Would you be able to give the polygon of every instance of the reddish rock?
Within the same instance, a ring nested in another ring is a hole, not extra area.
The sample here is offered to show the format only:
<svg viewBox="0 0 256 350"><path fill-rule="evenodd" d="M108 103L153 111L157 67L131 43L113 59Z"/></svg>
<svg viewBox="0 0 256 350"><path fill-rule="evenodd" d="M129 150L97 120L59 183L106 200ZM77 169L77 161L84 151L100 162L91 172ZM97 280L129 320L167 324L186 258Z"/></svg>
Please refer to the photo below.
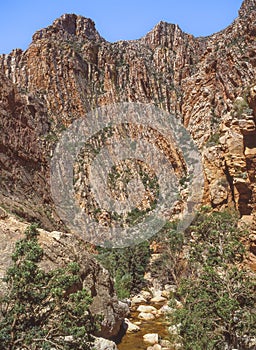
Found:
<svg viewBox="0 0 256 350"><path fill-rule="evenodd" d="M143 103L154 103L159 107L175 114L181 118L202 151L204 160L205 182L205 190L204 201L216 207L235 206L242 215L251 215L255 210L256 190L255 179L256 159L255 129L256 95L255 90L256 56L255 38L256 30L256 0L244 0L237 19L224 30L205 38L197 38L185 33L176 25L160 22L143 38L133 41L110 43L103 39L97 31L93 21L73 14L66 14L54 21L52 25L35 33L32 43L26 51L14 50L8 55L0 55L0 63L1 137L0 141L2 174L1 181L0 200L10 209L19 215L34 221L40 221L44 227L51 229L63 227L55 213L50 194L49 175L49 162L53 147L63 131L76 119L83 116L94 107L121 101L135 101Z"/></svg>

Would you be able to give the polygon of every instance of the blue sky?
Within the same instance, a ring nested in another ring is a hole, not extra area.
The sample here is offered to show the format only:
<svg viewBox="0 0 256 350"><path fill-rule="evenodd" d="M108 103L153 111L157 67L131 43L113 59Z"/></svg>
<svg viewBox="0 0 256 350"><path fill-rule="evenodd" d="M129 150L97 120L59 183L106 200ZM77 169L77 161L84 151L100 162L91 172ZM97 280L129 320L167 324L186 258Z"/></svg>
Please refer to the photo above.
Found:
<svg viewBox="0 0 256 350"><path fill-rule="evenodd" d="M19 48L26 49L31 41L31 37L36 30L43 28L51 24L53 20L65 13L76 13L93 19L100 34L107 40L113 42L119 40L137 39L144 35L156 25L161 20L171 23L179 24L181 29L196 36L202 36L209 35L222 29L229 25L237 16L238 11L242 3L242 0L151 0L78 0L10 0L6 1L2 0L0 4L0 53L8 53L14 48Z"/></svg>

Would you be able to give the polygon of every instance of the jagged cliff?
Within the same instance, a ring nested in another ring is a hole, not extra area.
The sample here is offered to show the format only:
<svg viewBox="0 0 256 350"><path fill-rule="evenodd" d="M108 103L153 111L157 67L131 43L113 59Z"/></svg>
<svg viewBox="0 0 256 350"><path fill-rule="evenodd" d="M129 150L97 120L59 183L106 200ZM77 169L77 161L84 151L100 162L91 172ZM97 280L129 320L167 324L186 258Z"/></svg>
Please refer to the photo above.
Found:
<svg viewBox="0 0 256 350"><path fill-rule="evenodd" d="M226 29L209 37L197 38L185 33L176 25L160 22L149 33L139 40L110 43L103 39L97 31L93 21L73 14L65 15L54 21L52 25L35 33L31 44L26 51L15 49L10 54L0 56L0 106L1 116L0 123L1 131L0 146L1 180L0 200L3 205L17 214L30 220L40 221L47 230L63 226L56 215L50 194L49 177L49 161L55 144L63 131L76 119L82 116L95 107L116 102L133 101L145 103L152 103L163 109L176 114L181 119L202 151L204 163L205 180L205 192L204 201L215 207L234 205L242 215L251 215L251 222L256 208L255 203L256 190L255 183L256 126L256 83L255 79L256 61L256 0L244 0L237 19Z"/></svg>

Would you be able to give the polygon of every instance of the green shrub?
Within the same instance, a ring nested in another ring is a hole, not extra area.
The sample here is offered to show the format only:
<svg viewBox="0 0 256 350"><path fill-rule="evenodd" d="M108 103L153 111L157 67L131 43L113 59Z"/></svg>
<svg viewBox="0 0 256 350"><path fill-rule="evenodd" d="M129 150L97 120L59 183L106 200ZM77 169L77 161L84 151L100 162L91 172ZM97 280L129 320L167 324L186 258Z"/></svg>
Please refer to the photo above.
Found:
<svg viewBox="0 0 256 350"><path fill-rule="evenodd" d="M242 97L238 97L235 101L233 105L233 109L235 113L238 118L242 116L243 113L247 114L252 112L249 107L248 103L246 99Z"/></svg>
<svg viewBox="0 0 256 350"><path fill-rule="evenodd" d="M188 265L185 274L178 284L178 291L176 296L183 304L183 308L176 310L173 315L171 322L175 324L180 324L180 330L179 334L182 338L185 350L206 350L241 349L245 350L250 349L250 339L256 336L255 283L252 272L242 267L245 255L245 250L241 241L245 233L237 227L237 217L232 212L206 214L201 212L195 222L189 229L186 235L186 247L188 254Z"/></svg>
<svg viewBox="0 0 256 350"><path fill-rule="evenodd" d="M217 133L212 134L208 140L206 144L207 148L208 147L214 146L219 144L220 133L216 132Z"/></svg>
<svg viewBox="0 0 256 350"><path fill-rule="evenodd" d="M181 263L181 259L184 243L184 235L180 232L177 231L177 222L173 222L171 223L167 223L157 235L152 239L162 247L162 251L158 259L152 262L150 269L151 275L162 284L166 284L171 283L177 284L180 277L182 273L183 267Z"/></svg>
<svg viewBox="0 0 256 350"><path fill-rule="evenodd" d="M96 325L89 310L92 299L86 290L82 288L82 283L79 273L80 268L78 264L74 262L69 264L66 268L61 268L47 272L40 268L39 264L43 257L43 251L38 242L38 233L35 225L31 225L25 232L25 238L17 242L12 258L12 265L8 270L4 279L7 285L7 290L0 300L0 350L29 349L49 349L53 348L60 349L89 349L90 334L96 330ZM64 338L66 336L72 336L72 341L68 343ZM72 292L74 285L76 291Z"/></svg>
<svg viewBox="0 0 256 350"><path fill-rule="evenodd" d="M119 298L122 299L128 297L132 293L138 292L142 288L144 284L144 275L150 256L149 242L144 242L138 245L125 248L114 248L116 249L99 248L99 254L97 257L103 266L109 271L115 282L115 289Z"/></svg>

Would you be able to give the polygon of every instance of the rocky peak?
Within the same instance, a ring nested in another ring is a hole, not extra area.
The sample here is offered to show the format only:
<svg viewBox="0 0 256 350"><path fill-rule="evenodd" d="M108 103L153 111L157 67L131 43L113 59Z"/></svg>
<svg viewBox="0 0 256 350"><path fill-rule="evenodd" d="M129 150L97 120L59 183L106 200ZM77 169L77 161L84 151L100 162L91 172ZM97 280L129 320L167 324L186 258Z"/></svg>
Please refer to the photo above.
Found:
<svg viewBox="0 0 256 350"><path fill-rule="evenodd" d="M193 42L194 37L191 35L184 33L177 24L172 24L162 21L160 21L151 31L144 36L141 40L143 42L148 46L154 49L154 48L158 46L167 47L170 49L172 49L179 44L182 44L182 41L187 40L192 40Z"/></svg>
<svg viewBox="0 0 256 350"><path fill-rule="evenodd" d="M243 141L251 149L256 148L251 142L251 130L248 138L235 128L233 134L222 135L233 144L239 143L239 153L236 158L236 163L242 170L238 175L230 161L225 161L225 154L233 155L232 148L224 149L222 155L218 156L219 148L220 128L226 115L231 112L237 97L246 95L250 99L250 108L255 112L255 99L247 93L255 85L256 63L255 45L256 25L256 0L244 0L237 19L224 30L205 38L197 38L182 31L178 25L160 22L146 35L139 40L110 43L104 40L96 30L93 20L72 14L67 14L54 21L52 25L39 31L34 35L32 45L24 52L17 50L8 55L0 56L0 70L3 76L2 81L16 91L17 98L20 97L28 125L34 120L41 120L43 132L39 134L36 126L33 132L42 145L40 151L32 138L24 137L32 131L23 125L18 129L19 112L10 114L11 106L8 99L9 93L8 88L0 90L0 98L6 102L2 104L1 134L5 136L3 144L4 148L3 155L9 159L5 180L4 200L9 208L15 199L17 213L23 211L27 213L33 206L33 213L28 216L37 218L49 229L54 229L48 219L42 220L37 199L24 198L23 168L28 169L27 165L20 164L20 154L25 153L24 149L31 150L30 158L37 154L40 179L37 170L29 173L31 181L36 189L41 178L45 180L49 177L48 166L42 167L40 161L49 159L49 151L57 141L62 131L76 119L83 116L93 108L115 102L134 101L145 103L151 103L180 117L199 146L207 148L215 140L212 151L206 152L205 160L206 186L206 202L210 202L215 206L229 205L233 202L243 215L256 208L254 202L256 191L253 161L244 151ZM39 198L50 204L49 190L47 186L40 186ZM23 99L29 95L34 96L33 105L36 112L30 113L32 103L28 103ZM250 112L243 122L246 131L252 123ZM226 189L225 196L219 197L220 189ZM226 179L220 187L217 177ZM243 179L247 170L249 174L248 179ZM10 181L16 185L11 190ZM240 179L247 180L241 185ZM8 154L14 149L16 154Z"/></svg>
<svg viewBox="0 0 256 350"><path fill-rule="evenodd" d="M166 22L160 21L150 32L146 34L144 38L141 40L153 47L159 46L160 45L164 46L168 46L169 42L173 42L174 37L177 33L181 34L181 30L178 25L172 24L170 24Z"/></svg>
<svg viewBox="0 0 256 350"><path fill-rule="evenodd" d="M98 41L102 41L104 40L100 35L96 29L95 24L91 19L87 18L74 14L64 14L59 18L54 21L53 24L46 28L38 31L34 34L33 38L33 42L45 38L49 38L53 35L53 38L57 36L65 39L77 37L80 41L85 40Z"/></svg>
<svg viewBox="0 0 256 350"><path fill-rule="evenodd" d="M251 13L256 11L256 0L244 0L239 11L239 15L240 17L244 17Z"/></svg>

